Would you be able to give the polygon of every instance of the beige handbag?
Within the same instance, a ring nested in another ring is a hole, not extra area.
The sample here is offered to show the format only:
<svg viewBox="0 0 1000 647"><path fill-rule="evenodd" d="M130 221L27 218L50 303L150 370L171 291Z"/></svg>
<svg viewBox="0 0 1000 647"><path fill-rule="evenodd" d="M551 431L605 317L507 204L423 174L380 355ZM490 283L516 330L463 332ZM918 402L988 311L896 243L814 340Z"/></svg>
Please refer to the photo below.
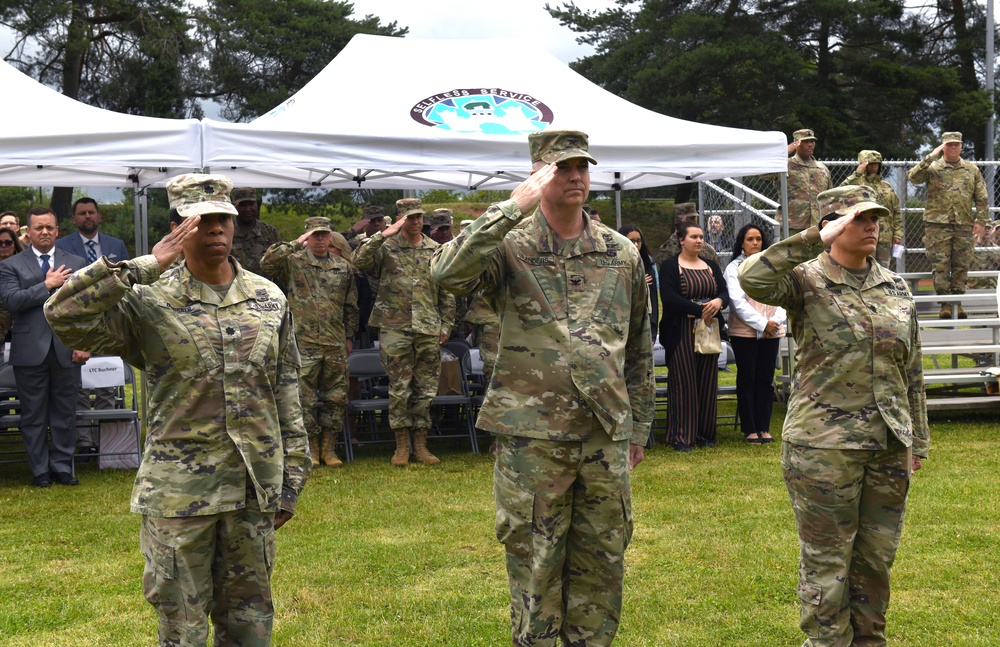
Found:
<svg viewBox="0 0 1000 647"><path fill-rule="evenodd" d="M698 354L711 355L722 353L722 344L718 320L713 318L711 324L706 324L703 318L698 318L694 327L694 352Z"/></svg>

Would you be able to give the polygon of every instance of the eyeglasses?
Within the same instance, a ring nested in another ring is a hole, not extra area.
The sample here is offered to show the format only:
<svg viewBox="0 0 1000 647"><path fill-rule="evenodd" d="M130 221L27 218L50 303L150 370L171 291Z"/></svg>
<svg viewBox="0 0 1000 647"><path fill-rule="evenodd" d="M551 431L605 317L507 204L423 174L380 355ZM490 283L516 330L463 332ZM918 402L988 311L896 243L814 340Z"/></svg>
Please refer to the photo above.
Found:
<svg viewBox="0 0 1000 647"><path fill-rule="evenodd" d="M9 247L14 245L14 241L12 240L0 240L0 247Z"/></svg>

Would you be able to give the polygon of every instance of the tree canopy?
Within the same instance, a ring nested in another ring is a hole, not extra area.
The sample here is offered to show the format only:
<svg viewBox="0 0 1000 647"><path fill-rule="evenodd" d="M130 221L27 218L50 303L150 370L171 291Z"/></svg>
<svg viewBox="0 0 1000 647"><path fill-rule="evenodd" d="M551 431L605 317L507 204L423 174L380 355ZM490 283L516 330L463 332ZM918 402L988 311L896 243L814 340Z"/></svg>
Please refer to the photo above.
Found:
<svg viewBox="0 0 1000 647"><path fill-rule="evenodd" d="M595 83L639 105L680 118L734 127L791 131L805 127L814 129L820 137L817 154L824 157L853 157L859 149L877 145L886 157L910 156L944 130L962 130L979 150L990 111L989 93L983 89L974 61L983 61L983 10L972 0L941 0L922 8L900 0L616 0L610 9L585 12L571 2L545 8L564 25L579 33L578 41L595 46L595 53L571 65Z"/></svg>

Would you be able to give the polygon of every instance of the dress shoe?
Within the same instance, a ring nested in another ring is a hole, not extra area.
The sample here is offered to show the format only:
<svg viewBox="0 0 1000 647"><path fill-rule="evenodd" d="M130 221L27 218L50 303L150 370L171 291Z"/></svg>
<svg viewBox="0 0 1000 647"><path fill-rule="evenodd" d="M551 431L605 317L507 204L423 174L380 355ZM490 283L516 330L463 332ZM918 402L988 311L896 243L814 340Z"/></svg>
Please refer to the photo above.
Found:
<svg viewBox="0 0 1000 647"><path fill-rule="evenodd" d="M43 474L34 477L33 482L34 487L41 488L47 488L51 486L51 482L50 478L47 474Z"/></svg>
<svg viewBox="0 0 1000 647"><path fill-rule="evenodd" d="M53 473L53 478L56 483L60 485L69 486L75 486L79 485L79 481L75 477L70 474L62 473Z"/></svg>
<svg viewBox="0 0 1000 647"><path fill-rule="evenodd" d="M674 442L676 443L671 443L671 445L675 451L684 453L693 451L691 445L684 443L678 442Z"/></svg>
<svg viewBox="0 0 1000 647"><path fill-rule="evenodd" d="M747 443L756 444L760 444L762 441L760 434L755 432L755 433L747 435L745 439Z"/></svg>

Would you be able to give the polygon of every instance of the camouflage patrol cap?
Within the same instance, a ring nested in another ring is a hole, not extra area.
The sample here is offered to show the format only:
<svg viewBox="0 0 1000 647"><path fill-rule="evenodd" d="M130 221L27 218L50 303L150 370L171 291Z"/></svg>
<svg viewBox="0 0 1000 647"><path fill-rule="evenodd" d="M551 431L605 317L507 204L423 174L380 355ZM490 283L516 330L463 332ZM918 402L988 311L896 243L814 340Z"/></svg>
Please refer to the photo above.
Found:
<svg viewBox="0 0 1000 647"><path fill-rule="evenodd" d="M243 202L251 201L253 202L257 202L257 196L256 189L252 187L240 187L232 190L232 197L231 199L232 203L237 205Z"/></svg>
<svg viewBox="0 0 1000 647"><path fill-rule="evenodd" d="M385 217L385 209L381 206L375 205L366 206L363 210L363 218L366 219L371 220L383 217Z"/></svg>
<svg viewBox="0 0 1000 647"><path fill-rule="evenodd" d="M864 163L866 164L871 163L877 163L881 164L883 160L881 153L875 150L863 150L859 152L858 159L859 164Z"/></svg>
<svg viewBox="0 0 1000 647"><path fill-rule="evenodd" d="M794 141L810 141L808 140L816 141L817 139L814 133L811 129L801 129L793 132L793 137Z"/></svg>
<svg viewBox="0 0 1000 647"><path fill-rule="evenodd" d="M946 132L942 134L942 143L954 142L963 143L962 132L952 131L950 132Z"/></svg>
<svg viewBox="0 0 1000 647"><path fill-rule="evenodd" d="M428 221L431 230L444 226L451 227L453 224L453 213L451 209L441 208L435 210L429 218Z"/></svg>
<svg viewBox="0 0 1000 647"><path fill-rule="evenodd" d="M396 201L397 212L397 216L401 218L410 216L411 215L423 215L425 212L422 206L422 201L417 198L407 198Z"/></svg>
<svg viewBox="0 0 1000 647"><path fill-rule="evenodd" d="M685 219L698 218L699 216L696 204L692 202L675 204L674 219Z"/></svg>
<svg viewBox="0 0 1000 647"><path fill-rule="evenodd" d="M880 216L885 216L889 215L889 210L876 202L877 196L875 190L870 187L862 185L849 185L834 188L820 193L817 197L821 215L821 222L825 220L833 220L841 216L872 210L878 211Z"/></svg>
<svg viewBox="0 0 1000 647"><path fill-rule="evenodd" d="M537 162L556 163L563 160L575 158L584 158L594 165L598 162L588 153L589 147L588 136L581 131L563 130L545 130L539 132L531 133L528 137L531 160L533 164Z"/></svg>
<svg viewBox="0 0 1000 647"><path fill-rule="evenodd" d="M329 218L320 216L316 216L305 219L305 233L322 232L331 232L332 234L331 222Z"/></svg>
<svg viewBox="0 0 1000 647"><path fill-rule="evenodd" d="M176 209L179 216L183 218L214 213L223 213L235 216L239 213L230 201L231 180L224 175L202 174L183 174L171 178L166 186L170 209Z"/></svg>

